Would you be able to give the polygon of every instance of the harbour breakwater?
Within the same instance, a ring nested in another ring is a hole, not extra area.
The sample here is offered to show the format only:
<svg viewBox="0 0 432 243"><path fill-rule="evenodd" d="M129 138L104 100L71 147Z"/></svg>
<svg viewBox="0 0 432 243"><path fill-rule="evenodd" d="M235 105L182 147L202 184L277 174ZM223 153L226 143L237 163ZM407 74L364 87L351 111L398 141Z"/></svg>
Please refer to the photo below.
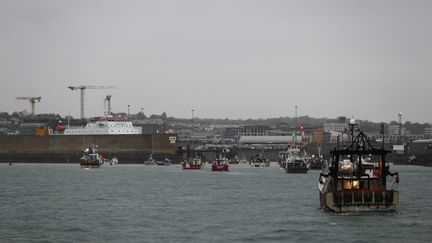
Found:
<svg viewBox="0 0 432 243"><path fill-rule="evenodd" d="M396 151L392 151L393 144L385 144L384 148L389 151L391 151L391 153L387 155L387 162L402 165L411 165L432 166L432 144L424 143L412 143L406 146L406 150L402 153ZM235 154L239 157L243 157L250 159L255 154L263 154L271 161L278 161L279 152L287 149L280 149L279 146L274 146L270 144L266 146L258 148L253 146L249 148L235 148L230 149L230 154ZM328 161L330 158L330 151L336 148L338 146L333 143L320 144L312 142L312 143L307 144L306 148L307 154L317 156L321 154L324 159ZM201 153L208 159L215 159L216 152L207 150ZM381 145L373 145L377 148L381 148ZM339 145L339 149L343 148L343 145Z"/></svg>
<svg viewBox="0 0 432 243"><path fill-rule="evenodd" d="M187 144L171 143L177 140L177 136L173 134L139 134L135 135L103 135L49 136L0 136L0 162L6 163L11 162L42 163L79 163L84 150L93 144L98 146L98 152L108 159L114 156L118 158L121 163L142 163L149 158L150 154L157 160L161 160L165 158L171 159L173 163L178 163L187 157L184 149ZM413 143L408 145L406 150L403 154L399 154L394 151L387 156L388 161L397 164L407 164L427 166L432 166L432 144L426 143ZM253 154L260 153L264 153L267 158L272 161L277 161L280 149L273 148L270 144L266 149L238 148L235 147L231 149L232 154L250 159ZM311 143L307 145L307 153L318 155L318 148L320 148L321 154L327 160L330 151L336 147L336 144L323 144ZM212 160L216 157L217 151L210 151L208 150L201 153L208 160ZM392 144L386 144L385 149L392 151ZM183 153L179 152L179 147L183 149Z"/></svg>
<svg viewBox="0 0 432 243"><path fill-rule="evenodd" d="M179 161L184 157L181 155L177 155L178 144L173 143L176 139L176 135L172 134L141 134L137 135L117 135L113 136L101 135L53 136L0 136L0 162L52 163L78 163L82 157L83 151L91 145L97 145L98 152L108 159L114 156L120 160L120 163L143 163L152 154L154 159L162 159L167 157L175 161Z"/></svg>

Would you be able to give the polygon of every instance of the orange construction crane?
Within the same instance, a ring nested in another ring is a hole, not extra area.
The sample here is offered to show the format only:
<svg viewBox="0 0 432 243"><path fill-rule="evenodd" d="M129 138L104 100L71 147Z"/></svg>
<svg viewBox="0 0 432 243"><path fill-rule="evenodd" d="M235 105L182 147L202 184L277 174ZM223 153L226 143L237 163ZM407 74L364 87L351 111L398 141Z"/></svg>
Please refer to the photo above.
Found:
<svg viewBox="0 0 432 243"><path fill-rule="evenodd" d="M36 101L40 103L41 97L16 97L16 100L28 100L31 104L31 111L32 109L31 115L34 116L35 114L35 105Z"/></svg>
<svg viewBox="0 0 432 243"><path fill-rule="evenodd" d="M81 98L81 119L85 118L84 117L84 99L85 89L114 89L117 87L111 86L96 86L82 85L80 86L69 86L68 88L72 90L80 90Z"/></svg>

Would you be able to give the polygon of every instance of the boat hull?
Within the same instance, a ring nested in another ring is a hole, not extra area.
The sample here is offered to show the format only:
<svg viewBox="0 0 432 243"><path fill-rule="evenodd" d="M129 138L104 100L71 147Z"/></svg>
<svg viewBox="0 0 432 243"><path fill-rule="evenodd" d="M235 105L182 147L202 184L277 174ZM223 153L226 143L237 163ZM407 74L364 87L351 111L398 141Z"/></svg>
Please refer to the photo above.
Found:
<svg viewBox="0 0 432 243"><path fill-rule="evenodd" d="M325 210L339 213L356 212L378 212L395 211L399 202L399 195L398 191L388 190L378 190L374 191L362 190L344 190L340 191L320 193L320 198L321 208Z"/></svg>
<svg viewBox="0 0 432 243"><path fill-rule="evenodd" d="M197 170L201 169L204 165L203 164L199 165L193 165L185 164L187 165L183 165L183 169L186 170Z"/></svg>
<svg viewBox="0 0 432 243"><path fill-rule="evenodd" d="M251 167L269 167L270 165L270 163L251 163L251 165L250 163Z"/></svg>
<svg viewBox="0 0 432 243"><path fill-rule="evenodd" d="M312 164L309 166L309 170L322 170L323 168L324 167L320 164Z"/></svg>
<svg viewBox="0 0 432 243"><path fill-rule="evenodd" d="M306 174L308 172L308 168L306 167L287 167L286 170L287 173L293 173L302 174Z"/></svg>
<svg viewBox="0 0 432 243"><path fill-rule="evenodd" d="M213 164L212 167L212 171L226 172L229 171L229 166L226 164L221 165Z"/></svg>
<svg viewBox="0 0 432 243"><path fill-rule="evenodd" d="M83 168L99 168L101 166L101 162L97 161L84 161L80 162L80 167Z"/></svg>

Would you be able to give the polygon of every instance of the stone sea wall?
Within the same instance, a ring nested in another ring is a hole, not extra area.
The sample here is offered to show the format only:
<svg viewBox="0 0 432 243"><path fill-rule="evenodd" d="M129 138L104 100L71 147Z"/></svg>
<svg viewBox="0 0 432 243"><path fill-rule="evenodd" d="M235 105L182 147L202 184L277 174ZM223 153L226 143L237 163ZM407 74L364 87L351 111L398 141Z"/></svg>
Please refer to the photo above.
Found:
<svg viewBox="0 0 432 243"><path fill-rule="evenodd" d="M60 163L65 162L78 163L83 151L91 145L94 144L98 146L98 152L108 159L115 155L120 161L120 163L143 163L149 156L151 152L155 159L161 159L166 157L176 160L181 160L181 156L176 155L178 144L171 144L169 138L177 136L170 134L159 134L147 135L90 135L68 136L4 136L0 137L0 162L7 162L11 161L16 162L51 162Z"/></svg>

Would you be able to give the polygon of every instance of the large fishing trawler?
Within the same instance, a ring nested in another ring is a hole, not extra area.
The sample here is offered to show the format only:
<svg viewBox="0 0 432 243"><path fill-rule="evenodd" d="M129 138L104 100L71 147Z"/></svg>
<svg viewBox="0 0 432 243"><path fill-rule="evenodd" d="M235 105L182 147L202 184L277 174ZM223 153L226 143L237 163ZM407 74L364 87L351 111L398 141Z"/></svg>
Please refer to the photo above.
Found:
<svg viewBox="0 0 432 243"><path fill-rule="evenodd" d="M320 203L323 209L338 212L358 212L381 211L394 211L399 203L399 193L396 189L399 182L399 177L398 173L390 173L389 166L386 160L386 154L391 152L384 149L384 144L379 148L375 148L370 142L365 134L361 130L354 139L355 122L352 118L350 122L351 138L351 144L345 148L336 148L330 152L331 157L330 166L327 173L320 173L319 182ZM389 187L387 182L393 182L393 186ZM394 181L388 180L394 176L397 176ZM384 130L382 125L382 134Z"/></svg>

